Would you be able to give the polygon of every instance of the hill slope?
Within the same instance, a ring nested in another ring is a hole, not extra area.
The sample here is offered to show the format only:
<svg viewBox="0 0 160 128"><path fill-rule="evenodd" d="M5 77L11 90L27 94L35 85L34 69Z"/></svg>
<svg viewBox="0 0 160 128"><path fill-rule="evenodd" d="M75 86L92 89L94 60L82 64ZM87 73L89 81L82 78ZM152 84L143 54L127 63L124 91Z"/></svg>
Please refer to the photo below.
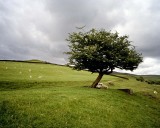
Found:
<svg viewBox="0 0 160 128"><path fill-rule="evenodd" d="M132 76L122 74L130 80L128 80L112 76L104 76L102 82L109 85L109 89L107 90L84 87L90 85L97 76L97 74L92 74L85 71L75 71L67 67L47 64L35 63L9 62L1 61L0 65L0 127L33 127L42 128L46 127L62 128L67 127L72 128L79 127L91 128L95 127L102 128L106 127L111 128L117 127L121 128L128 127L132 128L137 127L141 128L142 127L149 128L160 127L160 86L152 85L138 81ZM119 91L120 88L132 88L135 94L131 95L124 92ZM112 82L112 85L108 84ZM156 90L157 94L154 94Z"/></svg>

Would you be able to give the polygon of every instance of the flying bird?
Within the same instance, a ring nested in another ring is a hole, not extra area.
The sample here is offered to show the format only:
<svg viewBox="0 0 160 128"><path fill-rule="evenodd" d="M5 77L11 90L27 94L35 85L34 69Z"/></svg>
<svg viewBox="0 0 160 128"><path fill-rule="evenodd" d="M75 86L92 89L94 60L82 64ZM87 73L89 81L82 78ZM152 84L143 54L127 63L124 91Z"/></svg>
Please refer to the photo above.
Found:
<svg viewBox="0 0 160 128"><path fill-rule="evenodd" d="M77 29L81 29L85 28L86 25L85 25L81 27L76 27Z"/></svg>

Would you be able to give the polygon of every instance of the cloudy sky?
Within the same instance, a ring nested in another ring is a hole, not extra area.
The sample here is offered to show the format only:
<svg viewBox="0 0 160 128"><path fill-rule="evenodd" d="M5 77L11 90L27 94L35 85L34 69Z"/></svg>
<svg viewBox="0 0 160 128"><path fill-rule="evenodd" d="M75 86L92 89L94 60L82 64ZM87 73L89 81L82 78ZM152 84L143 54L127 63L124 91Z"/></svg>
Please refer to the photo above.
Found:
<svg viewBox="0 0 160 128"><path fill-rule="evenodd" d="M139 68L132 73L139 74L160 74L160 24L160 4L159 0L78 0L12 0L0 0L0 59L14 59L18 60L35 59L39 59L47 61L56 63L63 64L67 63L67 56L62 53L68 50L66 39L69 33L76 31L76 27L78 27L86 25L85 30L86 31L90 30L91 28L111 30L114 32L117 31L122 35L129 35L130 39L136 47L137 51L143 54L144 62L140 64Z"/></svg>

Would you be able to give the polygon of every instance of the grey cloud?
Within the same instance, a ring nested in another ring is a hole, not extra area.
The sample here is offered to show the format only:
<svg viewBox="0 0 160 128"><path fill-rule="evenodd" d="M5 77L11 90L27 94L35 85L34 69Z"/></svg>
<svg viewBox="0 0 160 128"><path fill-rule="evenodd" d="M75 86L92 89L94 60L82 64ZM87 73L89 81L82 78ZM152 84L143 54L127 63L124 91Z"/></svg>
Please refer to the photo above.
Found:
<svg viewBox="0 0 160 128"><path fill-rule="evenodd" d="M0 0L0 59L31 59L35 58L57 63L67 63L67 56L62 53L68 50L66 39L69 33L78 30L74 27L79 27L85 25L87 26L83 29L87 31L92 28L96 28L99 29L103 28L109 30L118 31L121 35L127 34L133 42L133 45L135 45L139 52L143 54L144 58L151 57L149 58L159 59L160 36L159 35L160 31L159 27L160 17L160 5L158 0L148 0L144 1L134 0L120 0L122 1L116 0L82 0L80 1L72 0L18 0ZM155 63L156 65L159 63Z"/></svg>
<svg viewBox="0 0 160 128"><path fill-rule="evenodd" d="M12 2L10 3L5 1L5 2L0 5L4 7L0 9L1 18L0 21L0 44L1 52L0 50L1 55L1 59L5 59L11 58L15 59L30 58L30 56L37 58L37 52L41 57L42 51L46 54L50 54L49 52L52 50L55 51L54 44L54 42L50 40L46 33L42 31L38 27L42 25L46 26L48 25L49 29L48 20L47 21L40 17L40 13L44 11L43 9L38 10L39 12L28 13L30 12L34 9L31 5L31 7L25 3L21 2L17 4L17 1ZM59 54L57 50L54 55ZM50 45L53 45L51 50L50 46ZM32 4L32 2L31 2L27 4ZM42 15L46 18L44 14ZM35 16L38 14L39 16Z"/></svg>
<svg viewBox="0 0 160 128"><path fill-rule="evenodd" d="M126 12L125 10L126 18L127 22L126 23L122 25L117 25L119 26L114 29L118 29L119 32L124 34L128 34L133 42L133 46L134 44L138 50L138 51L142 53L144 57L150 57L159 59L160 51L159 49L160 45L160 37L159 35L160 31L159 27L160 17L160 8L158 8L160 5L158 1L157 0L153 0L141 1L136 0L134 1L128 1L128 3L126 5Z"/></svg>
<svg viewBox="0 0 160 128"><path fill-rule="evenodd" d="M83 0L76 2L78 1L73 0L61 1L63 0L56 1L58 0L48 0L47 4L46 5L46 9L48 9L53 16L56 16L58 22L57 31L59 33L63 36L61 37L67 36L66 33L73 31L75 31L75 27L77 26L81 26L86 25L86 28L87 30L93 28L103 28L110 29L118 23L116 22L120 22L118 24L123 23L125 22L125 18L123 14L124 12L122 6L123 8L123 3L119 3L118 0L111 1L107 1L101 0L97 2L96 0L88 0L90 1Z"/></svg>

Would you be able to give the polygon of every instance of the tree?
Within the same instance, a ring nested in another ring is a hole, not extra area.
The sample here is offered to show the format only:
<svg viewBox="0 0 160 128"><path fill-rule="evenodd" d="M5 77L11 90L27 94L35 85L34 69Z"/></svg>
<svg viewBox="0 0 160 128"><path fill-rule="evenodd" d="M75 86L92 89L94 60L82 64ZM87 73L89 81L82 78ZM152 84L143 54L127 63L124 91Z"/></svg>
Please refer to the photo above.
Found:
<svg viewBox="0 0 160 128"><path fill-rule="evenodd" d="M91 87L95 88L105 73L108 75L112 73L115 68L123 69L132 71L138 67L139 63L143 62L142 61L142 57L141 54L137 53L134 46L130 44L132 42L128 40L128 36L124 35L125 36L119 36L117 32L113 33L111 31L107 31L103 29L99 30L91 29L90 31L86 32L77 32L69 33L69 36L67 40L69 43L69 47L70 51L68 52L70 64L74 65L73 69L79 70L83 70L87 69L89 71L93 73L95 73L95 72L99 74L97 78L93 83Z"/></svg>

